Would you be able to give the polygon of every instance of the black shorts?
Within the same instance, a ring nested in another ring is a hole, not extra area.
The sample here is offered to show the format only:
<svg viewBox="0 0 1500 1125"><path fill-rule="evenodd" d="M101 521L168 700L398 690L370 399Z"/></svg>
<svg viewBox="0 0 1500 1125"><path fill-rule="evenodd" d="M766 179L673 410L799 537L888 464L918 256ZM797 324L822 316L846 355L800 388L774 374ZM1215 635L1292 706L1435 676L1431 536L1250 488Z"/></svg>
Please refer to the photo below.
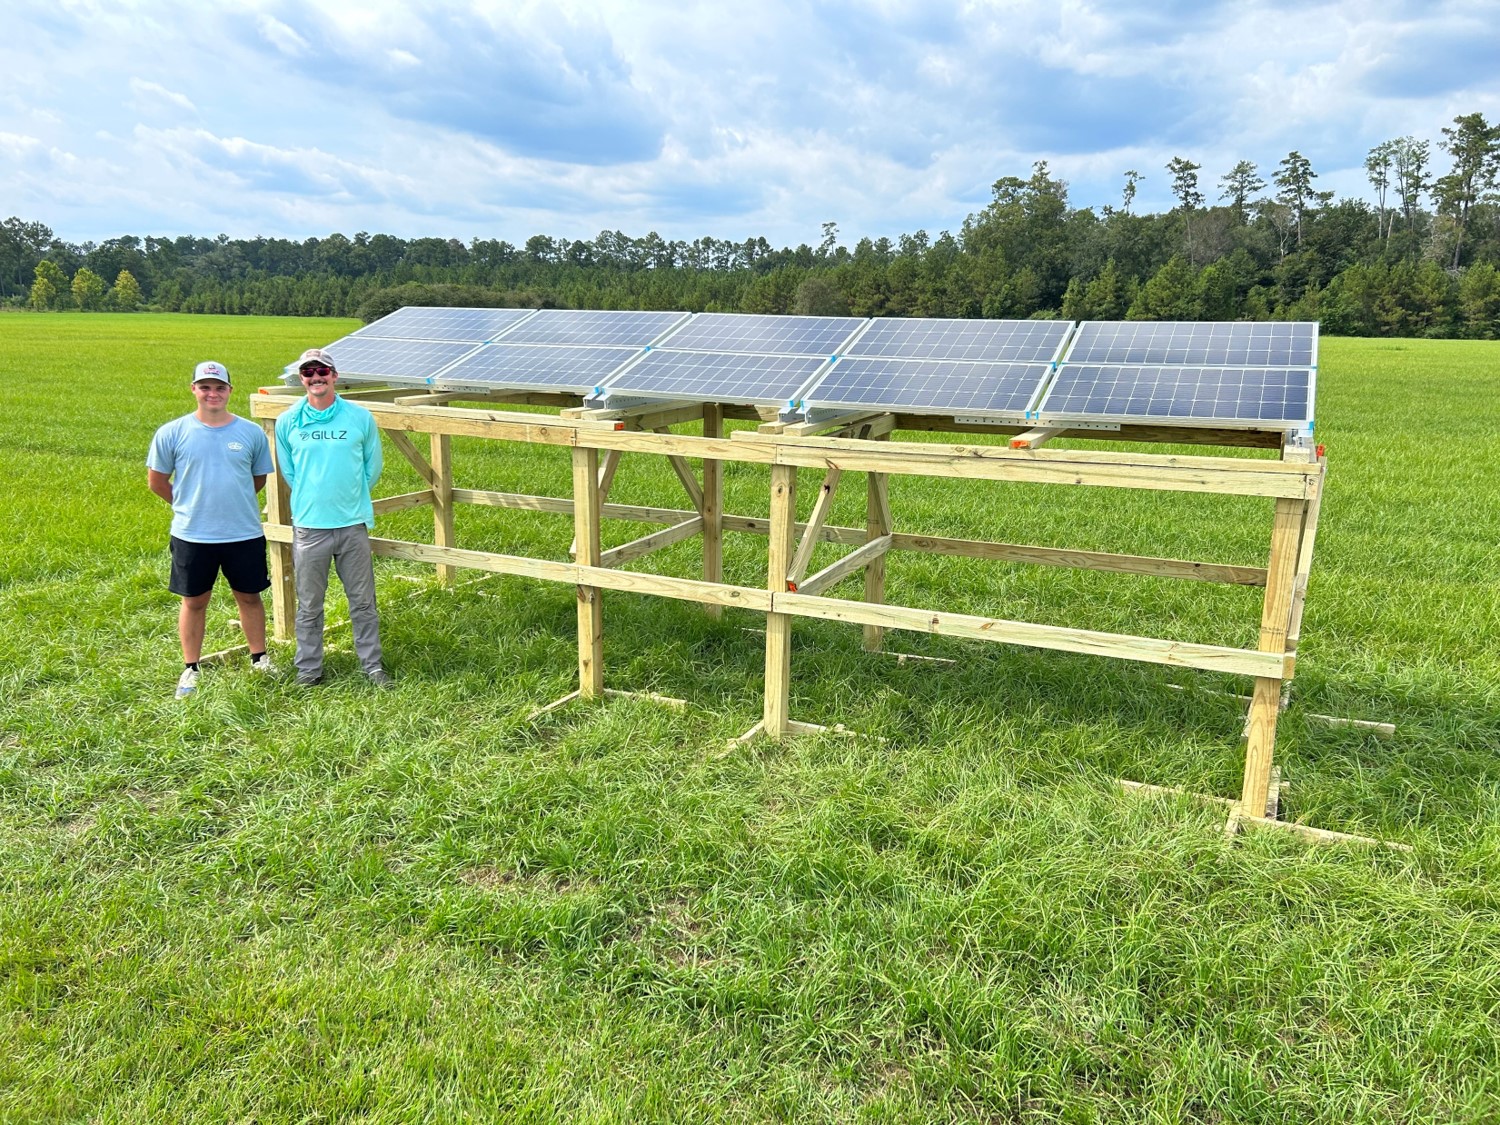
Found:
<svg viewBox="0 0 1500 1125"><path fill-rule="evenodd" d="M211 590L221 570L231 589L240 593L260 593L270 586L267 564L266 540L263 536L243 541L220 543L200 543L183 540L174 536L169 539L172 563L169 588L172 593L185 597L197 597Z"/></svg>

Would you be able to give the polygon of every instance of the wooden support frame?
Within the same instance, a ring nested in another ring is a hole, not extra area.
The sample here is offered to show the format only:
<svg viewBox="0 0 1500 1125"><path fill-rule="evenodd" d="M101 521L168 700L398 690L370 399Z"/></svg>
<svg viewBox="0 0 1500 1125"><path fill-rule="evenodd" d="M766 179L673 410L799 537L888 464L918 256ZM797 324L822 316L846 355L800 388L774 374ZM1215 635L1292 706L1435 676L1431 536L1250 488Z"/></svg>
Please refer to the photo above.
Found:
<svg viewBox="0 0 1500 1125"><path fill-rule="evenodd" d="M1011 443L901 443L888 440L905 416L851 414L818 426L770 425L725 436L724 421L759 413L716 405L666 404L620 412L572 411L562 417L501 411L492 395L478 408L453 406L456 395L369 395L363 400L393 444L416 468L428 488L376 500L380 514L431 503L435 511L433 544L372 539L376 553L431 563L446 582L460 566L576 585L578 599L579 699L604 696L602 591L612 589L697 602L714 614L734 605L766 616L765 691L759 733L775 739L817 728L791 719L792 620L800 615L861 625L868 650L879 651L885 630L894 628L1227 672L1252 679L1242 790L1235 807L1261 812L1270 792L1277 721L1293 671L1326 467L1324 459L1283 444L1281 459L1041 448L1055 437L1081 436L1069 431L1015 429ZM1170 491L1271 499L1275 505L1266 567L946 538L894 530L889 478L904 476ZM1139 637L885 604L887 565L893 553L915 552L1263 587L1259 642L1254 649ZM454 487L451 440L456 435L571 448L573 497L553 498ZM577 553L572 562L553 562L459 548L452 512L461 503L573 516ZM623 453L665 456L693 506L689 509L609 504L605 498ZM267 494L267 535L272 544L273 610L279 639L291 635L290 528L284 489ZM765 589L724 583L722 535L727 532L761 534L768 539ZM722 462L767 466L770 517L724 512ZM622 571L624 564L697 535L704 539L702 580ZM866 526L849 529L828 523L837 486L848 471L866 474ZM600 531L604 518L664 524L663 528L604 551ZM805 524L795 519L798 469L821 471L823 484ZM255 398L252 412L265 426L297 398L279 388ZM1206 441L1205 433L1150 426L1133 437L1141 441ZM832 564L810 575L813 552L820 541L853 548ZM829 588L863 569L863 600L826 597ZM1270 449L1272 435L1233 431L1221 444ZM703 436L670 432L669 425L701 419ZM972 432L970 427L924 422L911 428ZM419 432L430 435L430 460L410 440Z"/></svg>

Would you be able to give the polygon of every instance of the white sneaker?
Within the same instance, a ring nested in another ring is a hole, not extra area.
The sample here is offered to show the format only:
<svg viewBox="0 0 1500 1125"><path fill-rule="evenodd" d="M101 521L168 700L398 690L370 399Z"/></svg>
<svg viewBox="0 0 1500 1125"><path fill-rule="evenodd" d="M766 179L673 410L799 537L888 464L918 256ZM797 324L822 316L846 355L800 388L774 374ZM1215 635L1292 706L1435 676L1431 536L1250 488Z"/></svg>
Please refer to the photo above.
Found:
<svg viewBox="0 0 1500 1125"><path fill-rule="evenodd" d="M252 672L262 675L269 676L274 674L277 670L269 654L265 654L259 661L251 661L249 666Z"/></svg>
<svg viewBox="0 0 1500 1125"><path fill-rule="evenodd" d="M192 695L196 689L200 673L197 669L185 668L178 681L175 693L175 698L182 699Z"/></svg>

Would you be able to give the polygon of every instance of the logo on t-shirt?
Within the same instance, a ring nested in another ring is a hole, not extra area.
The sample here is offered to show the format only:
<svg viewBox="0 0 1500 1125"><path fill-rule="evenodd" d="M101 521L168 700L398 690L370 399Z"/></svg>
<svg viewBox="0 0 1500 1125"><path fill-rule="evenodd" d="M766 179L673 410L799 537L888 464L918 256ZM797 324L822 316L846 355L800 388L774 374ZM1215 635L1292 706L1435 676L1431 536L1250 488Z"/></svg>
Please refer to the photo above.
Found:
<svg viewBox="0 0 1500 1125"><path fill-rule="evenodd" d="M227 443L227 450L234 452L241 452L245 447L238 441L231 441Z"/></svg>

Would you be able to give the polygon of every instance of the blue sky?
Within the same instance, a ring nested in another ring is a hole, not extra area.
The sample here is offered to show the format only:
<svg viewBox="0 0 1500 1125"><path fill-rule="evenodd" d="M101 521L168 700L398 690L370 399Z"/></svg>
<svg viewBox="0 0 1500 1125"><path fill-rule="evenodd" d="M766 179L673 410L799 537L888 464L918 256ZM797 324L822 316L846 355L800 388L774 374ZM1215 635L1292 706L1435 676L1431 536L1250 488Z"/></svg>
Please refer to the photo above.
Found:
<svg viewBox="0 0 1500 1125"><path fill-rule="evenodd" d="M1406 134L1431 140L1440 171L1439 130L1462 112L1500 118L1500 0L1237 0L1034 0L654 3L568 0L409 3L264 0L6 0L0 66L0 211L45 223L70 242L137 234L317 237L333 231L523 241L532 234L589 239L605 229L673 238L766 236L775 246L819 242L822 222L837 221L842 240L952 229L990 200L992 182L1046 159L1078 207L1118 204L1125 169L1142 172L1137 211L1171 207L1166 161L1179 154L1199 164L1206 195L1238 159L1254 160L1265 178L1292 148L1311 159L1321 189L1368 197L1362 161L1376 143Z"/></svg>

